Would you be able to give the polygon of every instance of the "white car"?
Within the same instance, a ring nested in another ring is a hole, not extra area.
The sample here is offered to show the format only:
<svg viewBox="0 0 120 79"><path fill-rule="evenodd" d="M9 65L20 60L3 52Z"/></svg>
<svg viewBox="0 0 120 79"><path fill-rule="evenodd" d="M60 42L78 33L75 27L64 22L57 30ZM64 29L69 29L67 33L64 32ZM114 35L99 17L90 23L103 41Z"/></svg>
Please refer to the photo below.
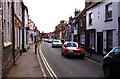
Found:
<svg viewBox="0 0 120 79"><path fill-rule="evenodd" d="M62 42L59 40L53 40L52 45L52 47L62 47Z"/></svg>
<svg viewBox="0 0 120 79"><path fill-rule="evenodd" d="M48 42L48 39L46 38L45 37L44 42Z"/></svg>
<svg viewBox="0 0 120 79"><path fill-rule="evenodd" d="M52 37L51 39L50 37L48 40L48 43L52 43L53 41Z"/></svg>

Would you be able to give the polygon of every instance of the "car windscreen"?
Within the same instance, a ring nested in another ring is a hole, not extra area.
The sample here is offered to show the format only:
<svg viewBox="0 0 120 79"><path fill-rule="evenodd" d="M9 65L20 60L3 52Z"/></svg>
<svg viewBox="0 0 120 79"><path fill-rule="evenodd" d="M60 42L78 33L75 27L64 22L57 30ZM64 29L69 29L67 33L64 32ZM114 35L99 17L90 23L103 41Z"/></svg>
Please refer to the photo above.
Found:
<svg viewBox="0 0 120 79"><path fill-rule="evenodd" d="M67 47L77 47L77 44L75 43L67 43Z"/></svg>
<svg viewBox="0 0 120 79"><path fill-rule="evenodd" d="M113 52L120 53L120 48L117 48L113 50Z"/></svg>

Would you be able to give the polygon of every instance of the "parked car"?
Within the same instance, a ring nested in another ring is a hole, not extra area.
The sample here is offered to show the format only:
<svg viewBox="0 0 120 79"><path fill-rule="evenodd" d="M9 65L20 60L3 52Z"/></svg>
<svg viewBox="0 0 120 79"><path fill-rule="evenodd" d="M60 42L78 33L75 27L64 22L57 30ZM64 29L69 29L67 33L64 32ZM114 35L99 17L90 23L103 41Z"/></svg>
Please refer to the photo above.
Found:
<svg viewBox="0 0 120 79"><path fill-rule="evenodd" d="M62 42L59 40L54 40L52 43L52 47L62 47Z"/></svg>
<svg viewBox="0 0 120 79"><path fill-rule="evenodd" d="M52 37L51 39L50 37L48 40L48 43L52 43L53 41Z"/></svg>
<svg viewBox="0 0 120 79"><path fill-rule="evenodd" d="M120 79L120 47L114 47L105 57L104 55L103 63L103 67L104 75L106 79Z"/></svg>
<svg viewBox="0 0 120 79"><path fill-rule="evenodd" d="M66 42L62 45L61 54L66 57L71 56L79 56L84 59L85 55L85 51L83 47L78 47L78 43L76 42L69 41L71 42Z"/></svg>

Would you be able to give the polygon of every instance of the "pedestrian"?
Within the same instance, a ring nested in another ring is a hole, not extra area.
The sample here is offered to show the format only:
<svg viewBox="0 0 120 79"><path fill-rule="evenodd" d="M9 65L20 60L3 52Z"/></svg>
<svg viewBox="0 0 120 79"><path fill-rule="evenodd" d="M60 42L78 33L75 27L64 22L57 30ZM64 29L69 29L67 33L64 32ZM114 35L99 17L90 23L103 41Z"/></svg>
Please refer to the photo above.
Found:
<svg viewBox="0 0 120 79"><path fill-rule="evenodd" d="M94 49L93 45L91 44L90 48L89 46L90 52L89 50L89 55L92 56Z"/></svg>

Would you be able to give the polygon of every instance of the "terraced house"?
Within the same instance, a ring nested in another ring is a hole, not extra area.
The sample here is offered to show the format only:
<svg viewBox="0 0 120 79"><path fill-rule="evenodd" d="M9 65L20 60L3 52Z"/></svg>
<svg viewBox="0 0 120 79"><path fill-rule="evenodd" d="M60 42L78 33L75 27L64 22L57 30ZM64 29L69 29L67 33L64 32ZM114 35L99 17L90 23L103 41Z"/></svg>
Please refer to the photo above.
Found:
<svg viewBox="0 0 120 79"><path fill-rule="evenodd" d="M1 10L0 8L2 15L2 19L1 17L2 25L0 27L0 49L2 56L2 71L3 77L6 72L7 74L7 72L11 66L15 64L16 59L25 51L23 50L27 50L28 43L27 38L28 34L27 36L27 29L26 29L28 26L28 10L26 6L24 4L22 0L4 0L0 3L2 4Z"/></svg>
<svg viewBox="0 0 120 79"><path fill-rule="evenodd" d="M13 38L12 32L13 34L12 27L12 5L10 1L11 0L6 0L2 1L2 26L1 31L2 29L2 37L1 35L2 39L2 44L1 42L2 50L2 74L4 74L8 69L12 63L13 59L13 55L12 57L13 51L13 43L12 36Z"/></svg>
<svg viewBox="0 0 120 79"><path fill-rule="evenodd" d="M119 11L120 6L120 2L118 1L111 1L113 2L107 1L103 1L105 2L94 2L90 4L91 5L86 8L86 38L88 39L87 42L88 47L92 44L95 49L96 52L100 54L106 54L107 52L106 53L105 49L109 49L119 45L119 30L120 32L119 27L120 27L119 23L120 25L119 21L118 23L120 15L120 9Z"/></svg>
<svg viewBox="0 0 120 79"><path fill-rule="evenodd" d="M1 22L2 18L2 4L1 6L2 2L0 0L0 59L2 59L2 40L1 42L2 38L1 39L2 36L2 20ZM0 60L0 78L2 78L2 60Z"/></svg>

